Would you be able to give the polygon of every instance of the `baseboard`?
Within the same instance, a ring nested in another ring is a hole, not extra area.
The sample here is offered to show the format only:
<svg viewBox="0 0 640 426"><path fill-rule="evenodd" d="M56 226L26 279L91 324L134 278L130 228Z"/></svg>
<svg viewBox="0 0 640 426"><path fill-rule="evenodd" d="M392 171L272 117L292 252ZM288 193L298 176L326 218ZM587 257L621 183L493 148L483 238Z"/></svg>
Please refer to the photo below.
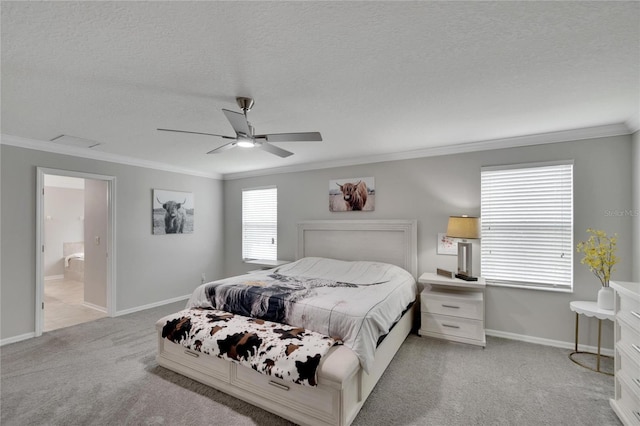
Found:
<svg viewBox="0 0 640 426"><path fill-rule="evenodd" d="M82 305L87 307L101 312L107 314L107 310L106 307L104 307L90 303L90 302L83 301Z"/></svg>
<svg viewBox="0 0 640 426"><path fill-rule="evenodd" d="M2 346L10 344L29 339L35 337L35 332L32 332L28 333L3 339L0 339L0 346Z"/></svg>
<svg viewBox="0 0 640 426"><path fill-rule="evenodd" d="M128 314L149 309L180 301L189 299L190 295L181 296L150 304L115 312L114 317ZM0 347L6 345L29 339L35 337L35 332L32 332L3 339L0 339ZM83 305L106 313L106 309L83 301Z"/></svg>
<svg viewBox="0 0 640 426"><path fill-rule="evenodd" d="M555 347L566 349L574 349L575 343L542 338L507 332L497 330L485 329L486 335L496 337ZM190 295L186 295L153 303L116 312L113 316L120 316L148 309L157 307L176 302L189 299ZM4 339L0 339L0 346L2 346L35 337L35 333L33 332ZM583 345L579 345L579 349L583 351L596 352L598 347ZM601 348L601 355L614 356L614 349L605 348ZM94 305L90 307L106 312L101 308Z"/></svg>
<svg viewBox="0 0 640 426"><path fill-rule="evenodd" d="M181 296L170 299L149 304L128 309L117 311L115 312L114 317L125 315L144 310L157 307L176 302L189 299L191 295L192 294Z"/></svg>
<svg viewBox="0 0 640 426"><path fill-rule="evenodd" d="M45 281L56 280L64 279L64 275L52 275L50 276L45 276L44 279Z"/></svg>
<svg viewBox="0 0 640 426"><path fill-rule="evenodd" d="M486 335L491 336L537 344L554 347L573 350L575 347L575 343L542 338L495 330L486 329L485 331ZM579 344L578 349L581 351L586 351L596 353L598 347ZM613 349L605 348L601 348L601 355L612 356L614 355Z"/></svg>

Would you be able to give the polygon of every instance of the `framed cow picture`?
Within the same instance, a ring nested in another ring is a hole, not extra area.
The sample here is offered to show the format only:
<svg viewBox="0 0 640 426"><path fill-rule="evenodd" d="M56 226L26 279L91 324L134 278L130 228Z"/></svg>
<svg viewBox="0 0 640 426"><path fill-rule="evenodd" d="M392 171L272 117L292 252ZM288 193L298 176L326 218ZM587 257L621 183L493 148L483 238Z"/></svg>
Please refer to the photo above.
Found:
<svg viewBox="0 0 640 426"><path fill-rule="evenodd" d="M361 178L350 178L330 180L329 185L329 211L334 212L359 211L373 211L375 207L375 184L374 177L363 177Z"/></svg>
<svg viewBox="0 0 640 426"><path fill-rule="evenodd" d="M156 235L171 234L186 234L193 233L194 229L194 198L193 193L158 189L153 189L152 214L152 233Z"/></svg>

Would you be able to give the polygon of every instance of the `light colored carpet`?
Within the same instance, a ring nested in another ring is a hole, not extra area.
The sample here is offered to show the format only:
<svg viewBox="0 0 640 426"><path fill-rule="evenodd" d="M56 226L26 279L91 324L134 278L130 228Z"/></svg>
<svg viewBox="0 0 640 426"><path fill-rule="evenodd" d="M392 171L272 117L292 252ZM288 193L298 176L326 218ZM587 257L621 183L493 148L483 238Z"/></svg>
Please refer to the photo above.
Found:
<svg viewBox="0 0 640 426"><path fill-rule="evenodd" d="M2 425L285 425L290 423L274 415L158 366L155 361L156 347L155 320L183 308L184 303L180 302L116 318L108 318L46 333L42 337L5 346L0 349L1 374L0 405ZM355 425L621 425L607 402L613 395L613 378L578 367L568 359L566 350L489 337L487 349L410 335L355 420Z"/></svg>

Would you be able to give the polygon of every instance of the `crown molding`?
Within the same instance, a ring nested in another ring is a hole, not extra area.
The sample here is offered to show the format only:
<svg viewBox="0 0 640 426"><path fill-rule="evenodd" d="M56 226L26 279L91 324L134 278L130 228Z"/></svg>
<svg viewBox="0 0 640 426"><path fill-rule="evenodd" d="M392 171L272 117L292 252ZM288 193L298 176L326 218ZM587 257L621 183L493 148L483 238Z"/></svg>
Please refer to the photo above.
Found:
<svg viewBox="0 0 640 426"><path fill-rule="evenodd" d="M465 153L489 150L548 144L615 136L626 135L633 133L626 123L616 123L607 125L545 133L498 139L439 146L424 149L338 160L301 164L297 165L226 174L222 175L224 180L231 180L285 173L289 173L374 163Z"/></svg>
<svg viewBox="0 0 640 426"><path fill-rule="evenodd" d="M223 174L211 172L207 173L191 169L182 168L163 163L143 160L125 156L97 151L93 151L85 148L77 148L64 145L59 145L46 141L42 141L12 135L0 134L0 145L6 145L78 157L121 164L183 174L220 180L223 179Z"/></svg>
<svg viewBox="0 0 640 426"><path fill-rule="evenodd" d="M628 128L630 131L630 133L634 133L639 131L640 129L640 116L635 116L626 121L625 124Z"/></svg>
<svg viewBox="0 0 640 426"><path fill-rule="evenodd" d="M615 136L627 135L638 131L638 124L629 121L625 123L617 123L606 125L498 139L439 146L417 150L345 159L306 163L296 165L225 174L210 172L203 172L191 169L181 168L168 164L143 160L125 156L53 144L49 142L25 138L12 135L2 134L0 140L1 144L115 163L220 180L232 180L278 174L300 172L391 161L395 161L498 149L548 144Z"/></svg>

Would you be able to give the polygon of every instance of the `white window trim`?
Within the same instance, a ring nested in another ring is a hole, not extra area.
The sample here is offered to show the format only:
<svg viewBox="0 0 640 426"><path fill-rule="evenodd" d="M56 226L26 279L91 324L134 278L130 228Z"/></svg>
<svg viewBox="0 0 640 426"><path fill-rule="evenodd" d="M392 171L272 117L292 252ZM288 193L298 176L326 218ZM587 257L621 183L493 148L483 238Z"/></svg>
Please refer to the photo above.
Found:
<svg viewBox="0 0 640 426"><path fill-rule="evenodd" d="M481 167L481 171L488 171L509 170L513 170L525 168L545 167L549 166L564 165L574 165L574 160L558 160L556 161L540 162L524 163L520 163L504 165L484 166Z"/></svg>
<svg viewBox="0 0 640 426"><path fill-rule="evenodd" d="M551 284L547 285L539 283L530 283L514 281L492 279L485 275L485 268L481 269L486 279L487 285L512 288L520 288L532 290L539 290L555 292L569 293L573 292L573 269L574 223L574 201L575 193L574 189L573 170L574 160L562 160L558 161L512 164L513 165L486 166L481 168L481 173L493 171L527 169L540 167L572 165L571 178L571 202L570 227L571 227L569 244L567 252L569 252L571 257L568 270L568 284L559 286ZM485 224L480 227L485 231ZM481 222L484 215L485 214L481 214ZM484 263L484 258L481 262Z"/></svg>
<svg viewBox="0 0 640 426"><path fill-rule="evenodd" d="M277 262L277 245L278 240L277 235L278 232L277 227L277 186L271 185L273 186L267 186L244 188L241 191L241 213L242 217L241 220L242 224L241 225L242 231L241 244L242 258L245 263L251 263L269 265L274 262ZM270 256L249 257L245 256L245 198L245 193L253 191L269 190L274 188L276 191L275 227L275 235L273 235L275 248L275 252L272 259Z"/></svg>

